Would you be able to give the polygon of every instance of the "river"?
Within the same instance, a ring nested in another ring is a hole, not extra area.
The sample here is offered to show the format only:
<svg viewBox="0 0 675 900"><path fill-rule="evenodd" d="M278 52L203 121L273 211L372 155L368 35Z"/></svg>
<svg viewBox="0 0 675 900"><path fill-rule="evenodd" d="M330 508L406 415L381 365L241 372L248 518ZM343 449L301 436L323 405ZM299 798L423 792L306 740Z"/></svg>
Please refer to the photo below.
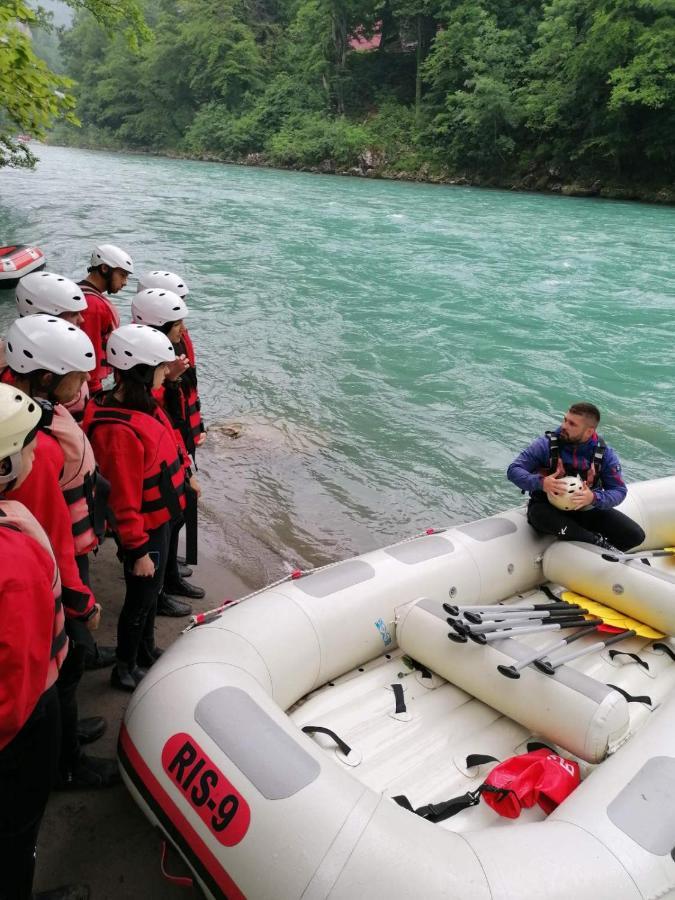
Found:
<svg viewBox="0 0 675 900"><path fill-rule="evenodd" d="M619 453L629 480L674 472L675 420L672 367L675 209L629 203L337 177L39 146L37 171L0 170L0 243L35 243L46 252L49 270L80 278L95 243L114 242L132 253L137 272L163 266L188 280L189 328L196 345L203 407L211 432L198 459L203 487L203 539L208 550L255 587L297 567L304 568L369 550L417 532L490 514L523 500L503 474L511 458L535 436L556 424L571 400L589 399L604 411L600 430ZM13 318L13 295L0 291L0 330ZM127 322L134 279L116 300Z"/></svg>

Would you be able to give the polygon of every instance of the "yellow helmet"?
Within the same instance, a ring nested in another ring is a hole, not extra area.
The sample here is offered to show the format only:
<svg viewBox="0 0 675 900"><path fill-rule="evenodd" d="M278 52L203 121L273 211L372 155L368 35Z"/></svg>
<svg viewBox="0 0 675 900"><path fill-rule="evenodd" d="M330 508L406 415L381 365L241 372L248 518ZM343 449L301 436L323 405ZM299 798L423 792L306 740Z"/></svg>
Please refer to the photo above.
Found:
<svg viewBox="0 0 675 900"><path fill-rule="evenodd" d="M17 478L21 472L20 454L22 449L35 435L42 416L42 408L37 402L15 387L0 382L0 484L5 484Z"/></svg>

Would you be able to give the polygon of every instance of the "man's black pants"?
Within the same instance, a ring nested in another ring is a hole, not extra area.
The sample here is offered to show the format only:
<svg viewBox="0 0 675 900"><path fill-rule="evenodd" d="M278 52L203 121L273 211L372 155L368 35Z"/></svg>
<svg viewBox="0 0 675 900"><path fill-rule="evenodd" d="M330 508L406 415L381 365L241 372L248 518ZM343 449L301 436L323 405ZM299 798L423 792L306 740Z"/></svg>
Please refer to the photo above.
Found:
<svg viewBox="0 0 675 900"><path fill-rule="evenodd" d="M533 495L528 506L527 515L529 523L540 533L556 535L561 540L576 541L595 544L599 535L621 551L626 551L642 543L646 536L641 527L626 515L615 509L592 509L585 511L561 511L548 502L546 495L541 496Z"/></svg>

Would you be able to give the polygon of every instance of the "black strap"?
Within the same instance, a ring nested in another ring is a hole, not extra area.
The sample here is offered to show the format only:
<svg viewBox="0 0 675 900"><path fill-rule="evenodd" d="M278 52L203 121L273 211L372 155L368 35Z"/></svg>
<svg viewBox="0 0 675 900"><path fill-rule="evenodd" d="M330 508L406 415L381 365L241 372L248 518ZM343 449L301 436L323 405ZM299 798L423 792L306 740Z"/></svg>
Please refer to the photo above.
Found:
<svg viewBox="0 0 675 900"><path fill-rule="evenodd" d="M672 648L668 645L661 642L657 642L652 645L652 650L661 650L665 652L671 659L671 660L675 661L675 653Z"/></svg>
<svg viewBox="0 0 675 900"><path fill-rule="evenodd" d="M143 480L143 489L146 490L161 484L162 480L162 473L161 469L165 468L171 477L180 470L182 466L182 460L177 456L174 461L169 465L163 462L160 466L160 472L148 477Z"/></svg>
<svg viewBox="0 0 675 900"><path fill-rule="evenodd" d="M343 740L333 731L325 727L319 726L307 725L302 728L303 732L309 735L317 733L325 734L332 738L335 743L346 757L351 753L351 749L347 743Z"/></svg>
<svg viewBox="0 0 675 900"><path fill-rule="evenodd" d="M645 703L651 706L652 702L651 698L647 695L632 695L623 689L612 684L607 684L608 687L618 692L625 698L628 703L635 702Z"/></svg>
<svg viewBox="0 0 675 900"><path fill-rule="evenodd" d="M534 752L538 750L545 749L557 755L557 751L553 748L547 744L542 742L536 741L532 741L527 743L527 752Z"/></svg>
<svg viewBox="0 0 675 900"><path fill-rule="evenodd" d="M559 436L556 432L550 431L546 431L545 435L548 441L549 449L549 470L551 474L556 471L560 454L560 445Z"/></svg>
<svg viewBox="0 0 675 900"><path fill-rule="evenodd" d="M607 447L606 443L602 437L598 435L598 443L596 446L593 457L593 463L595 466L595 474L593 484L589 487L594 487L601 484L601 469L603 460Z"/></svg>
<svg viewBox="0 0 675 900"><path fill-rule="evenodd" d="M179 519L182 515L182 510L180 505L179 498L183 493L185 488L184 483L174 486L169 468L165 461L160 464L159 482L158 482L160 497L155 500L142 502L141 513L147 513L156 511L166 508L172 519Z"/></svg>
<svg viewBox="0 0 675 900"><path fill-rule="evenodd" d="M614 660L615 656L622 655L630 657L634 661L648 671L649 671L649 665L647 662L640 658L638 654L624 651L610 650L608 654L611 660Z"/></svg>
<svg viewBox="0 0 675 900"><path fill-rule="evenodd" d="M466 768L473 768L491 762L498 762L500 760L490 755L474 754L466 756Z"/></svg>
<svg viewBox="0 0 675 900"><path fill-rule="evenodd" d="M561 598L554 593L547 585L543 585L539 587L540 591L545 594L545 596L554 601L560 602Z"/></svg>
<svg viewBox="0 0 675 900"><path fill-rule="evenodd" d="M403 686L399 683L393 683L391 687L394 693L395 701L395 714L407 712L404 696Z"/></svg>
<svg viewBox="0 0 675 900"><path fill-rule="evenodd" d="M391 797L397 804L432 823L441 822L459 813L468 808L478 805L482 793L492 793L500 795L498 800L502 800L513 791L507 788L500 788L486 784L482 784L475 790L439 803L433 803L414 809L405 794Z"/></svg>
<svg viewBox="0 0 675 900"><path fill-rule="evenodd" d="M187 564L192 565L197 565L198 561L198 499L196 491L186 482L185 488L186 504L183 514L185 523L185 555Z"/></svg>
<svg viewBox="0 0 675 900"><path fill-rule="evenodd" d="M420 663L411 657L406 655L407 656L402 657L402 661L411 668L420 672L423 678L431 678L432 674L430 670Z"/></svg>
<svg viewBox="0 0 675 900"><path fill-rule="evenodd" d="M107 521L114 525L115 519L110 510L108 504L111 491L111 484L100 472L97 467L95 472L93 485L94 489L92 506L90 516L91 514L94 532L100 543L105 537Z"/></svg>

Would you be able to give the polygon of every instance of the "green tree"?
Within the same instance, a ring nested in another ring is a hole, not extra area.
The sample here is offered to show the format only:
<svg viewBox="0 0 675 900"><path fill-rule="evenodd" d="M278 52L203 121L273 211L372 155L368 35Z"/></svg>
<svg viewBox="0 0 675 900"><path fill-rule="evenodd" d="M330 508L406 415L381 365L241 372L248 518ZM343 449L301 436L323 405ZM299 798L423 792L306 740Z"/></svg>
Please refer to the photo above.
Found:
<svg viewBox="0 0 675 900"><path fill-rule="evenodd" d="M43 137L47 128L56 120L64 118L74 124L78 121L74 114L75 101L72 92L73 83L70 79L55 73L36 55L31 38L31 28L50 27L47 18L30 8L23 0L0 0L0 166L33 166L36 160L25 145L15 140L16 131L27 133L34 137ZM136 0L120 0L116 3L105 0L73 0L72 5L87 8L106 28L116 28L126 24L132 37L143 35L145 28Z"/></svg>

